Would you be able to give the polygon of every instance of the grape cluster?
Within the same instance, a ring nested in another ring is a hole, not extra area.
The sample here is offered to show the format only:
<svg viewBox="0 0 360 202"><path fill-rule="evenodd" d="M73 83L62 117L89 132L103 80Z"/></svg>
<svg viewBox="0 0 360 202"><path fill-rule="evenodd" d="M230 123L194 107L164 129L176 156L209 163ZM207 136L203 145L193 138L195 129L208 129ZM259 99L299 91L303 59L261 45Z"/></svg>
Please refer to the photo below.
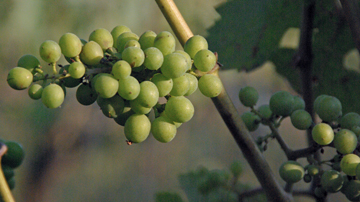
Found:
<svg viewBox="0 0 360 202"><path fill-rule="evenodd" d="M332 159L325 161L319 162L312 158L312 153L309 153L308 160L309 164L304 167L298 162L291 160L285 162L280 166L279 171L280 177L288 183L295 183L300 181L311 182L314 178L318 178L320 182L315 190L315 196L320 198L325 197L329 193L334 193L340 191L351 201L356 201L360 200L360 149L359 145L360 131L360 115L355 112L350 112L344 115L342 113L342 107L341 103L336 97L328 95L321 95L316 98L314 102L314 111L318 115L322 122L315 124L311 116L305 109L305 103L303 99L297 96L293 96L289 92L281 91L274 93L271 97L268 105L262 105L256 109L255 106L258 100L258 92L252 87L248 86L241 89L239 93L239 100L244 106L248 107L252 110L243 113L241 117L249 131L254 131L262 124L269 126L279 127L283 119L290 117L291 122L294 127L299 130L309 130L315 143L312 147L319 149L324 152L323 147L330 147L335 149L337 153ZM273 130L272 133L263 137L259 137L256 141L262 151L266 151L268 139L281 134L274 134ZM322 165L328 165L330 169L322 168Z"/></svg>
<svg viewBox="0 0 360 202"><path fill-rule="evenodd" d="M179 126L191 119L194 113L194 107L190 100L185 97L194 93L198 87L203 95L210 97L217 97L223 89L220 79L211 72L217 63L217 56L208 49L208 44L205 38L199 35L192 36L184 46L184 50L175 50L176 42L174 37L169 31L164 31L157 34L152 31L146 31L140 37L125 26L117 26L111 32L102 28L94 30L89 36L88 41L81 39L73 33L65 33L57 42L50 40L41 43L39 51L41 59L48 63L52 69L52 74L45 74L39 61L35 56L27 54L20 58L16 67L10 70L7 79L8 84L15 90L28 89L29 97L35 100L41 100L44 105L49 108L56 108L62 105L66 94L66 88L77 87L76 98L81 105L90 105L96 102L105 116L114 119L116 123L123 126L128 143L139 143L145 140L151 132L158 141L166 143L173 139ZM70 64L63 65L57 64L62 54ZM156 118L152 121L148 118L148 114L154 108ZM166 103L159 103L159 97L165 97Z"/></svg>
<svg viewBox="0 0 360 202"><path fill-rule="evenodd" d="M6 153L2 156L1 161L1 167L6 180L10 189L14 189L15 186L14 169L18 168L22 163L25 155L22 145L17 142L13 141L7 141L3 139L0 139L0 143L6 145L7 149Z"/></svg>

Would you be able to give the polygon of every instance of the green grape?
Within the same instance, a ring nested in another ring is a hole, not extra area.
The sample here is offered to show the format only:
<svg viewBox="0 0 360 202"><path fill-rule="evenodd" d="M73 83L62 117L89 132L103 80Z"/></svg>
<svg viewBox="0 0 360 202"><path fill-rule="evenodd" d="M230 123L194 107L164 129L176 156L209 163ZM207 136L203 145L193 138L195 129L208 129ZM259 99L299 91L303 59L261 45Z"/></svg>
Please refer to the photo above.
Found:
<svg viewBox="0 0 360 202"><path fill-rule="evenodd" d="M259 113L262 119L269 120L272 116L272 112L270 108L270 106L265 104L266 105L261 105L258 109L258 113Z"/></svg>
<svg viewBox="0 0 360 202"><path fill-rule="evenodd" d="M172 78L173 82L173 87L171 91L170 90L170 95L175 96L181 96L188 92L190 88L189 80L188 79L186 75L185 74L181 76L173 79Z"/></svg>
<svg viewBox="0 0 360 202"><path fill-rule="evenodd" d="M8 185L11 191L12 190L13 190L15 186L15 178L13 177L8 180L7 181Z"/></svg>
<svg viewBox="0 0 360 202"><path fill-rule="evenodd" d="M118 36L120 36L122 33L127 32L131 32L131 31L128 27L121 25L114 27L111 32L111 34L113 38L113 45L115 46L117 44L117 40Z"/></svg>
<svg viewBox="0 0 360 202"><path fill-rule="evenodd" d="M15 67L10 70L7 77L7 82L11 88L12 88L16 90L22 90L28 88L31 84L33 80L33 74L27 69L20 67Z"/></svg>
<svg viewBox="0 0 360 202"><path fill-rule="evenodd" d="M39 67L40 67L40 63L38 59L34 56L29 54L25 54L27 55L23 55L18 61L17 65L18 67L22 67L27 69L31 72L32 72L34 68Z"/></svg>
<svg viewBox="0 0 360 202"><path fill-rule="evenodd" d="M269 104L271 111L275 114L281 116L290 116L293 110L294 100L294 96L289 93L290 92L284 91L278 91L271 96Z"/></svg>
<svg viewBox="0 0 360 202"><path fill-rule="evenodd" d="M97 99L98 98L98 94L96 92L90 85L82 84L77 89L76 94L76 98L79 103L86 106L89 105L93 104Z"/></svg>
<svg viewBox="0 0 360 202"><path fill-rule="evenodd" d="M117 79L124 79L129 76L131 75L132 69L129 63L123 60L119 60L112 66L112 70L111 72L113 76Z"/></svg>
<svg viewBox="0 0 360 202"><path fill-rule="evenodd" d="M90 41L84 45L80 54L80 60L87 65L93 66L99 64L104 54L102 49L100 45L97 43L93 41Z"/></svg>
<svg viewBox="0 0 360 202"><path fill-rule="evenodd" d="M56 84L50 84L44 88L42 94L41 99L44 105L49 108L56 108L60 106L63 103L65 95L64 91L62 87Z"/></svg>
<svg viewBox="0 0 360 202"><path fill-rule="evenodd" d="M114 117L114 121L118 124L122 126L124 126L126 121L131 115L135 114L136 113L132 110L131 109L130 107L125 107L124 111L115 118Z"/></svg>
<svg viewBox="0 0 360 202"><path fill-rule="evenodd" d="M344 182L343 178L340 173L340 172L333 170L326 170L321 177L321 185L327 192L334 193L340 191L340 190L342 187Z"/></svg>
<svg viewBox="0 0 360 202"><path fill-rule="evenodd" d="M329 125L325 123L320 123L316 125L315 125L313 129L312 130L312 137L315 142L320 145L327 145L331 143L333 141L334 137L334 132L330 125Z"/></svg>
<svg viewBox="0 0 360 202"><path fill-rule="evenodd" d="M334 145L338 152L339 152L342 154L347 154L351 153L356 149L358 141L358 139L354 132L350 131L352 130L345 129L341 129L335 136L334 141Z"/></svg>
<svg viewBox="0 0 360 202"><path fill-rule="evenodd" d="M309 183L312 181L312 176L308 174L305 174L303 178L304 182Z"/></svg>
<svg viewBox="0 0 360 202"><path fill-rule="evenodd" d="M190 56L193 60L197 52L203 49L208 49L208 44L205 38L199 35L195 35L186 41L186 42L184 46L184 51L188 53Z"/></svg>
<svg viewBox="0 0 360 202"><path fill-rule="evenodd" d="M70 76L71 77L67 77L62 79L62 83L63 83L65 87L72 88L78 86L82 81L81 77L80 79L76 79ZM63 74L65 72L69 73L69 69L70 65L65 65L64 67L60 69L59 74Z"/></svg>
<svg viewBox="0 0 360 202"><path fill-rule="evenodd" d="M321 187L321 186L317 186L314 191L315 196L319 198L325 198L327 196L327 192L325 191L326 190Z"/></svg>
<svg viewBox="0 0 360 202"><path fill-rule="evenodd" d="M318 108L323 98L324 99L326 97L328 97L328 95L326 95L322 94L324 95L319 95L314 101L314 111L318 111Z"/></svg>
<svg viewBox="0 0 360 202"><path fill-rule="evenodd" d="M217 60L216 57L212 51L205 49L201 49L203 50L198 51L194 57L194 64L197 69L203 72L207 72L213 69L215 65Z"/></svg>
<svg viewBox="0 0 360 202"><path fill-rule="evenodd" d="M296 128L300 130L305 130L309 128L312 124L312 118L310 114L306 111L302 109L298 109L293 112L292 113L290 117L292 125Z"/></svg>
<svg viewBox="0 0 360 202"><path fill-rule="evenodd" d="M145 106L141 105L140 100L136 99L132 100L130 100L130 106L133 111L137 114L147 114L151 111L152 107L143 107Z"/></svg>
<svg viewBox="0 0 360 202"><path fill-rule="evenodd" d="M1 160L1 163L8 166L12 168L16 168L20 166L25 156L25 152L21 144L18 143L14 141L6 141L5 144L6 145L8 149L6 153L3 156Z"/></svg>
<svg viewBox="0 0 360 202"><path fill-rule="evenodd" d="M159 97L159 93L156 85L150 81L144 81L140 83L140 92L136 99L139 103L141 105L144 107L150 108L154 106L155 106L158 101Z"/></svg>
<svg viewBox="0 0 360 202"><path fill-rule="evenodd" d="M28 91L28 93L29 97L35 100L36 100L40 99L42 94L43 88L40 84L34 84L32 85L31 85Z"/></svg>
<svg viewBox="0 0 360 202"><path fill-rule="evenodd" d="M139 41L140 44L142 49L145 50L149 48L154 46L154 41L157 35L156 33L150 30L145 32L140 36Z"/></svg>
<svg viewBox="0 0 360 202"><path fill-rule="evenodd" d="M169 118L162 116L161 116L157 118L151 123L151 133L153 134L154 138L160 142L165 143L169 142L175 137L177 130L176 126L175 125Z"/></svg>
<svg viewBox="0 0 360 202"><path fill-rule="evenodd" d="M61 49L59 45L54 41L50 40L47 40L40 45L40 50L39 50L41 58L46 62L50 63L54 63L58 61L60 59L61 55Z"/></svg>
<svg viewBox="0 0 360 202"><path fill-rule="evenodd" d="M137 47L129 47L125 49L124 50L122 53L122 59L126 61L133 67L137 67L141 66L144 62L145 58L145 55L142 49Z"/></svg>
<svg viewBox="0 0 360 202"><path fill-rule="evenodd" d="M350 130L355 126L360 126L360 115L358 113L354 112L350 112L346 114L340 119L340 124L341 128L345 129L349 129Z"/></svg>
<svg viewBox="0 0 360 202"><path fill-rule="evenodd" d="M140 85L137 79L132 76L129 76L123 79L119 79L119 87L118 92L121 97L127 100L133 100L138 97L138 96L140 92Z"/></svg>
<svg viewBox="0 0 360 202"><path fill-rule="evenodd" d="M329 122L336 121L342 114L342 109L341 102L335 97L331 96L327 96L323 98L318 105L315 111L323 121Z"/></svg>
<svg viewBox="0 0 360 202"><path fill-rule="evenodd" d="M100 73L95 82L95 90L101 98L110 98L114 96L118 91L119 87L119 83L111 74L105 73Z"/></svg>
<svg viewBox="0 0 360 202"><path fill-rule="evenodd" d="M188 66L187 70L190 70L192 66L192 60L188 53L184 52L186 51L181 50L178 50L174 51L174 53L178 53L183 55L184 56L185 56Z"/></svg>
<svg viewBox="0 0 360 202"><path fill-rule="evenodd" d="M126 43L130 40L137 40L138 42L139 38L135 33L131 32L124 32L120 35L119 35L116 41L115 48L119 51L117 52L121 53L123 52L125 48L124 47Z"/></svg>
<svg viewBox="0 0 360 202"><path fill-rule="evenodd" d="M340 162L340 166L342 171L346 174L350 176L355 176L356 174L356 167L360 162L360 157L355 154L345 154Z"/></svg>
<svg viewBox="0 0 360 202"><path fill-rule="evenodd" d="M342 190L342 191L348 200L353 201L359 201L360 199L360 181L358 180L350 180Z"/></svg>
<svg viewBox="0 0 360 202"><path fill-rule="evenodd" d="M185 56L181 55L183 54L176 53L172 53L165 56L164 59L163 63L160 69L162 74L167 77L170 78L176 78L181 76L184 75L187 70L188 66Z"/></svg>
<svg viewBox="0 0 360 202"><path fill-rule="evenodd" d="M240 161L234 161L230 166L230 170L234 176L234 177L238 178L241 174L243 171L243 163Z"/></svg>
<svg viewBox="0 0 360 202"><path fill-rule="evenodd" d="M163 97L169 94L173 87L173 80L166 77L162 74L160 73L156 73L151 79L152 82L157 86L159 93L159 97Z"/></svg>
<svg viewBox="0 0 360 202"><path fill-rule="evenodd" d="M185 75L188 79L189 83L189 89L184 95L184 96L188 96L192 94L197 90L198 86L198 79L193 75L189 73L185 73Z"/></svg>
<svg viewBox="0 0 360 202"><path fill-rule="evenodd" d="M124 46L124 50L129 47L134 47L141 48L141 47L140 43L136 40L129 40L129 42L128 40Z"/></svg>
<svg viewBox="0 0 360 202"><path fill-rule="evenodd" d="M352 130L356 135L358 138L359 140L360 136L360 126L354 126L351 128L351 132Z"/></svg>
<svg viewBox="0 0 360 202"><path fill-rule="evenodd" d="M298 96L294 96L293 111L295 111L299 109L305 110L305 102L302 98Z"/></svg>
<svg viewBox="0 0 360 202"><path fill-rule="evenodd" d="M103 98L99 96L96 101L97 101L97 103L101 109L104 115L109 118L116 118L119 114L123 113L125 105L124 100L118 95L116 95L110 98Z"/></svg>
<svg viewBox="0 0 360 202"><path fill-rule="evenodd" d="M132 143L138 143L142 142L149 136L151 127L151 123L149 119L146 115L140 114L134 114L129 117L125 123L124 130L126 138Z"/></svg>
<svg viewBox="0 0 360 202"><path fill-rule="evenodd" d="M157 70L162 66L164 59L164 57L161 51L158 49L154 47L150 47L144 50L145 57L144 64L144 66L148 69L153 70Z"/></svg>
<svg viewBox="0 0 360 202"><path fill-rule="evenodd" d="M71 77L75 79L79 79L83 77L86 71L86 68L82 63L78 62L74 62L72 63L71 63L68 70Z"/></svg>
<svg viewBox="0 0 360 202"><path fill-rule="evenodd" d="M309 165L307 168L308 174L312 176L315 176L319 174L320 170L318 166L314 165Z"/></svg>
<svg viewBox="0 0 360 202"><path fill-rule="evenodd" d="M90 34L89 39L89 41L94 41L100 45L103 51L104 51L107 49L112 47L113 45L113 38L111 33L107 30L103 28L100 28L95 30Z"/></svg>
<svg viewBox="0 0 360 202"><path fill-rule="evenodd" d="M259 127L260 119L261 121L260 117L253 113L249 111L250 112L244 112L241 116L241 118L245 124L247 128L250 132L254 131Z"/></svg>
<svg viewBox="0 0 360 202"><path fill-rule="evenodd" d="M223 88L221 80L217 76L210 74L205 74L200 78L198 83L198 87L201 93L207 97L214 97L218 96L221 92Z"/></svg>
<svg viewBox="0 0 360 202"><path fill-rule="evenodd" d="M163 54L165 56L174 52L175 50L176 42L174 37L170 32L166 31L162 31L155 37L154 42L154 47L158 48Z"/></svg>
<svg viewBox="0 0 360 202"><path fill-rule="evenodd" d="M66 57L71 58L75 57L79 55L82 49L82 43L80 39L75 34L71 33L64 33L66 34L62 35L59 41L59 45L61 49L62 54Z"/></svg>
<svg viewBox="0 0 360 202"><path fill-rule="evenodd" d="M303 178L304 174L304 168L298 162L289 160L291 161L284 162L280 167L279 172L279 173L281 177L285 182L290 183L294 183L298 182Z"/></svg>
<svg viewBox="0 0 360 202"><path fill-rule="evenodd" d="M184 123L188 121L193 117L194 113L194 107L190 100L182 96L173 96L175 97L170 97L168 101L165 106L165 108L166 116L175 122Z"/></svg>
<svg viewBox="0 0 360 202"><path fill-rule="evenodd" d="M2 164L1 167L4 174L6 180L8 180L15 176L14 170L13 168L7 165Z"/></svg>
<svg viewBox="0 0 360 202"><path fill-rule="evenodd" d="M178 128L183 124L178 122L173 121L172 122L176 127L177 128ZM164 110L160 115L161 116L167 117L166 118L171 120L166 114Z"/></svg>
<svg viewBox="0 0 360 202"><path fill-rule="evenodd" d="M356 167L355 170L355 174L358 180L359 178L360 180L360 168L359 164L360 166L360 162Z"/></svg>
<svg viewBox="0 0 360 202"><path fill-rule="evenodd" d="M256 89L250 86L246 86L246 87L240 89L239 94L239 99L242 104L247 107L251 107L255 106L259 98L259 95Z"/></svg>

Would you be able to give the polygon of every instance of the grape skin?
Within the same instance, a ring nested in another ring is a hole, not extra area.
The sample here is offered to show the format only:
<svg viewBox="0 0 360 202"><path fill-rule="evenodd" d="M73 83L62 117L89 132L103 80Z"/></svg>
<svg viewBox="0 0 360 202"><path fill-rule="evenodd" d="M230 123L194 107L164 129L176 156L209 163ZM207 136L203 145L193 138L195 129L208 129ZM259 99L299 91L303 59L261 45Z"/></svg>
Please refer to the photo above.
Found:
<svg viewBox="0 0 360 202"><path fill-rule="evenodd" d="M34 84L32 85L31 85L28 91L28 93L29 97L35 100L36 100L40 99L42 94L43 88L40 84Z"/></svg>
<svg viewBox="0 0 360 202"><path fill-rule="evenodd" d="M200 78L198 83L198 87L201 93L207 97L214 97L218 96L221 92L223 87L222 84L221 80L216 76L211 74L205 74Z"/></svg>
<svg viewBox="0 0 360 202"><path fill-rule="evenodd" d="M331 143L333 141L334 137L334 132L332 128L328 124L322 123L318 123L320 124L315 125L313 129L312 130L312 137L314 141L320 145L327 145Z"/></svg>
<svg viewBox="0 0 360 202"><path fill-rule="evenodd" d="M198 88L198 79L193 75L189 73L185 73L185 75L188 79L189 83L189 89L184 95L184 96L188 96L194 93Z"/></svg>
<svg viewBox="0 0 360 202"><path fill-rule="evenodd" d="M129 63L124 60L119 60L112 66L112 70L111 72L113 76L117 79L124 79L129 76L131 75L132 69Z"/></svg>
<svg viewBox="0 0 360 202"><path fill-rule="evenodd" d="M86 106L92 104L97 100L98 94L88 85L81 84L77 89L76 94L76 98L79 103Z"/></svg>
<svg viewBox="0 0 360 202"><path fill-rule="evenodd" d="M146 115L136 114L134 114L129 117L125 123L124 129L125 135L128 140L133 143L138 143L142 142L149 136L151 127L151 123L150 121Z"/></svg>
<svg viewBox="0 0 360 202"><path fill-rule="evenodd" d="M291 114L290 118L292 123L294 127L300 130L305 130L309 128L311 126L312 122L312 118L310 114L306 111L302 109L298 109Z"/></svg>
<svg viewBox="0 0 360 202"><path fill-rule="evenodd" d="M163 63L160 69L162 74L166 77L169 78L176 78L181 76L184 75L188 68L188 65L185 56L181 55L183 54L176 53L172 53L165 56L164 59Z"/></svg>
<svg viewBox="0 0 360 202"><path fill-rule="evenodd" d="M173 87L173 80L165 77L164 75L160 73L156 73L151 80L157 87L159 92L159 97L163 97L170 93Z"/></svg>
<svg viewBox="0 0 360 202"><path fill-rule="evenodd" d="M172 79L173 81L173 87L171 91L170 90L170 95L175 96L181 96L188 92L190 88L190 84L188 79L186 75L184 75L177 78Z"/></svg>
<svg viewBox="0 0 360 202"><path fill-rule="evenodd" d="M280 116L288 116L292 114L294 103L294 96L289 93L290 92L284 91L278 91L271 96L269 103L270 108L273 113Z"/></svg>
<svg viewBox="0 0 360 202"><path fill-rule="evenodd" d="M56 108L60 106L63 103L64 99L65 96L64 91L59 85L55 84L51 84L47 86L43 89L43 90L41 99L44 105L49 108Z"/></svg>
<svg viewBox="0 0 360 202"><path fill-rule="evenodd" d="M40 66L40 63L38 59L34 56L29 54L26 54L24 55L18 60L17 67L22 67L28 69L31 73L33 70L33 69Z"/></svg>
<svg viewBox="0 0 360 202"><path fill-rule="evenodd" d="M80 58L82 62L88 65L93 66L99 64L101 59L103 58L103 51L100 45L92 40L84 45L80 54Z"/></svg>
<svg viewBox="0 0 360 202"><path fill-rule="evenodd" d="M216 63L216 57L212 51L205 49L201 49L203 50L198 51L194 57L194 64L197 69L203 72L207 72L213 69Z"/></svg>
<svg viewBox="0 0 360 202"><path fill-rule="evenodd" d="M203 36L199 35L195 35L193 36L187 40L184 46L184 51L188 53L193 60L197 52L203 49L208 49L208 44L206 40Z"/></svg>
<svg viewBox="0 0 360 202"><path fill-rule="evenodd" d="M70 64L69 69L69 73L71 77L75 79L79 79L83 77L86 71L86 68L82 63L78 62L74 62Z"/></svg>
<svg viewBox="0 0 360 202"><path fill-rule="evenodd" d="M140 85L138 81L135 77L131 76L129 76L123 79L119 79L119 85L118 92L121 97L127 100L133 100L138 97L138 96L140 92Z"/></svg>
<svg viewBox="0 0 360 202"><path fill-rule="evenodd" d="M151 125L151 133L153 134L154 138L160 142L165 143L170 142L175 137L177 130L176 126L174 124L171 120L166 117L162 116L160 116L153 121Z"/></svg>
<svg viewBox="0 0 360 202"><path fill-rule="evenodd" d="M259 95L256 89L250 86L246 86L246 87L240 89L239 94L239 99L242 104L247 107L251 107L255 106L258 100L259 96Z"/></svg>
<svg viewBox="0 0 360 202"><path fill-rule="evenodd" d="M153 70L157 70L162 66L164 59L164 57L161 51L158 49L154 47L150 47L150 48L144 50L145 58L144 62L144 66L148 69Z"/></svg>
<svg viewBox="0 0 360 202"><path fill-rule="evenodd" d="M154 46L154 41L157 35L156 33L150 30L145 32L140 36L139 41L140 44L142 49L145 50L149 48Z"/></svg>
<svg viewBox="0 0 360 202"><path fill-rule="evenodd" d="M40 50L39 50L41 58L46 62L50 63L54 63L58 61L60 59L61 55L61 49L59 45L54 41L50 40L47 40L40 45Z"/></svg>
<svg viewBox="0 0 360 202"><path fill-rule="evenodd" d="M137 67L141 66L144 62L145 58L145 55L142 49L138 47L129 47L125 49L124 50L122 53L122 59L126 61L133 67Z"/></svg>
<svg viewBox="0 0 360 202"><path fill-rule="evenodd" d="M16 90L22 90L28 88L31 84L33 80L33 75L29 70L22 67L15 67L10 70L7 77L7 82L11 88L15 89Z"/></svg>
<svg viewBox="0 0 360 202"><path fill-rule="evenodd" d="M339 152L342 154L347 154L351 153L356 149L358 141L358 139L354 132L350 131L352 130L345 129L341 129L335 136L334 141L334 145L338 152Z"/></svg>
<svg viewBox="0 0 360 202"><path fill-rule="evenodd" d="M360 157L355 154L346 154L342 159L340 162L340 166L342 171L346 174L350 176L355 176L356 174L356 167L360 162Z"/></svg>
<svg viewBox="0 0 360 202"><path fill-rule="evenodd" d="M304 170L302 166L298 162L294 161L289 161L285 162L280 166L279 173L282 179L288 183L294 183L298 182L303 178L304 174Z"/></svg>
<svg viewBox="0 0 360 202"><path fill-rule="evenodd" d="M112 47L113 45L113 38L110 32L107 30L103 28L100 28L95 30L90 34L89 39L89 41L94 41L98 43L101 47L104 52L107 49Z"/></svg>
<svg viewBox="0 0 360 202"><path fill-rule="evenodd" d="M158 48L163 54L165 56L175 51L176 42L174 37L170 32L166 31L163 31L159 33L154 40L154 47Z"/></svg>
<svg viewBox="0 0 360 202"><path fill-rule="evenodd" d="M193 117L194 113L194 107L191 102L191 101L186 98L182 96L173 96L172 98L171 96L165 106L165 112L168 118L175 122L184 123L188 121Z"/></svg>
<svg viewBox="0 0 360 202"><path fill-rule="evenodd" d="M79 55L82 49L82 43L81 41L75 34L71 33L64 33L66 34L62 35L59 41L59 45L61 49L62 54L66 57L71 58L75 57Z"/></svg>
<svg viewBox="0 0 360 202"><path fill-rule="evenodd" d="M130 28L127 27L123 25L119 25L119 26L114 27L111 32L111 34L113 38L113 43L115 47L115 44L117 44L117 40L118 36L125 32L131 32Z"/></svg>
<svg viewBox="0 0 360 202"><path fill-rule="evenodd" d="M95 82L95 90L99 95L101 97L106 98L110 98L114 96L118 91L119 86L119 82L110 74L106 73L100 73L98 77Z"/></svg>

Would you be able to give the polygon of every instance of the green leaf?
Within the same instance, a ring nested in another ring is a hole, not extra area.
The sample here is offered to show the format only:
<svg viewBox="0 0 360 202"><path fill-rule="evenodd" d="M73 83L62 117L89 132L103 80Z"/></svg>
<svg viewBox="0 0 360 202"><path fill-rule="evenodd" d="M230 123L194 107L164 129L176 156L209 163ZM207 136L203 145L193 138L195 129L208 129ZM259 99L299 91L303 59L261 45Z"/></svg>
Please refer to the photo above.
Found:
<svg viewBox="0 0 360 202"><path fill-rule="evenodd" d="M209 36L207 39L211 50L218 52L220 62L224 64L224 69L232 69L245 70L249 71L265 62L278 47L281 38L283 34L288 27L299 27L300 23L301 1L281 0L263 0L243 1L238 0L231 1L217 8L217 10L221 16L221 20L216 23L215 26L209 29Z"/></svg>

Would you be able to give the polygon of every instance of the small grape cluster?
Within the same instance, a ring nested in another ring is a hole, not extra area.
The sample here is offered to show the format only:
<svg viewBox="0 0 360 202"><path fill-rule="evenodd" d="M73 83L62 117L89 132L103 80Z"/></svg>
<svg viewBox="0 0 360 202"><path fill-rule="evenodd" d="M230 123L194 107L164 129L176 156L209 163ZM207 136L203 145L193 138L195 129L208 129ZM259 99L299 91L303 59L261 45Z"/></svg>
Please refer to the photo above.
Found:
<svg viewBox="0 0 360 202"><path fill-rule="evenodd" d="M217 55L208 50L208 44L205 38L199 35L192 36L184 46L184 50L175 50L176 40L170 32L164 31L157 34L152 31L146 31L140 37L134 33L126 26L117 26L111 32L102 28L96 29L90 34L88 42L71 33L66 33L60 37L59 43L49 40L42 43L39 52L42 59L52 67L53 74L45 74L40 65L39 61L35 56L27 54L20 58L16 67L10 70L7 79L8 84L14 89L19 90L28 88L29 97L36 100L41 99L44 105L49 108L57 108L63 103L67 88L77 87L76 96L78 102L83 105L91 105L96 101L105 116L114 119L118 124L123 126L128 143L139 143L145 140L151 132L156 139L161 142L168 142L173 139L179 126L191 119L194 113L194 106L187 97L198 89L207 97L217 97L223 89L220 79L212 73L217 65ZM65 65L56 64L62 53L69 64ZM151 122L147 115L154 108L156 118ZM161 105L159 101L159 97L165 97L166 102Z"/></svg>
<svg viewBox="0 0 360 202"><path fill-rule="evenodd" d="M258 92L252 87L248 86L241 89L239 93L240 102L245 106L251 108L251 111L243 113L241 117L249 131L255 131L261 123L271 127L272 134L259 138L256 142L263 151L266 149L266 144L269 138L274 138L275 135L279 135L275 129L279 127L282 120L289 117L293 126L297 129L302 130L310 130L315 145L309 146L314 148L308 156L308 165L304 167L299 163L293 160L286 161L280 167L279 172L282 179L288 183L296 183L303 179L306 182L311 182L313 178L318 178L320 183L315 190L315 196L320 198L324 197L329 193L334 193L340 191L350 200L355 201L360 200L360 149L359 145L360 131L360 114L352 112L342 115L342 107L341 103L336 97L328 95L321 95L316 98L314 102L314 111L323 122L315 124L310 114L305 109L305 103L303 99L297 96L293 96L289 92L281 91L274 93L271 97L268 105L263 105L256 109L254 108L258 99ZM319 162L312 158L312 154L318 150L324 152L323 147L331 147L336 149L337 154L332 159ZM322 164L331 167L327 170L322 168Z"/></svg>
<svg viewBox="0 0 360 202"><path fill-rule="evenodd" d="M17 142L13 141L7 141L3 139L0 139L0 145L2 145L3 144L7 146L7 150L5 154L2 156L1 161L1 167L6 180L10 189L14 189L15 186L14 169L18 168L22 163L25 155L22 145Z"/></svg>

